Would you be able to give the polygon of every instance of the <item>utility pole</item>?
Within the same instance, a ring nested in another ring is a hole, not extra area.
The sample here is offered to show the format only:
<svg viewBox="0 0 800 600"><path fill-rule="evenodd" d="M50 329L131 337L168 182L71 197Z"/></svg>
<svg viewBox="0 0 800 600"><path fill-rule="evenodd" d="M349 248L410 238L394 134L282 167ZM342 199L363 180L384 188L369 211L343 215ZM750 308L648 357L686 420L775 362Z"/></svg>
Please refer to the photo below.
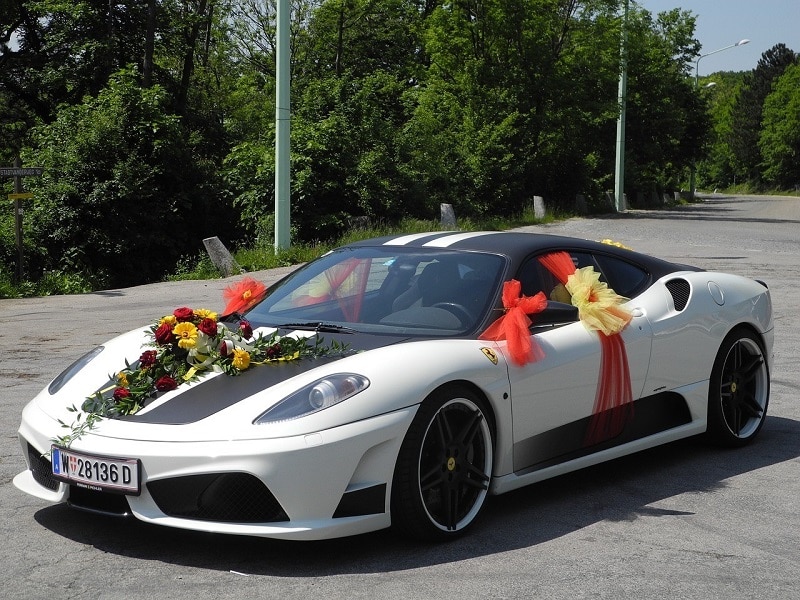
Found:
<svg viewBox="0 0 800 600"><path fill-rule="evenodd" d="M623 16L620 49L620 75L618 89L618 98L619 112L617 124L616 152L615 161L615 188L614 195L616 212L621 212L626 210L624 191L625 157L625 136L627 93L627 28L629 0L625 0Z"/></svg>
<svg viewBox="0 0 800 600"><path fill-rule="evenodd" d="M277 34L276 63L276 130L275 153L275 238L274 243L276 251L290 247L290 50L289 46L290 32L290 0L278 0L276 16Z"/></svg>

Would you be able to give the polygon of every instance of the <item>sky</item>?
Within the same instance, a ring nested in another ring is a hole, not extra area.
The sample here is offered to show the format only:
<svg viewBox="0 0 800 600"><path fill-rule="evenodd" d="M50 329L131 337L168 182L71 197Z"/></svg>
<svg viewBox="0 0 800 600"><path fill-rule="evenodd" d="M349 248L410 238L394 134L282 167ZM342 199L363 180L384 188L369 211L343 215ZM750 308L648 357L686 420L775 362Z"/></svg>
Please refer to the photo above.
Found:
<svg viewBox="0 0 800 600"><path fill-rule="evenodd" d="M717 71L749 71L755 68L763 53L779 43L800 54L800 0L634 0L637 4L654 14L676 8L691 11L696 17L695 36L702 45L701 54L705 54L736 43L743 39L750 39L748 44L728 49L701 59L698 70L701 77Z"/></svg>

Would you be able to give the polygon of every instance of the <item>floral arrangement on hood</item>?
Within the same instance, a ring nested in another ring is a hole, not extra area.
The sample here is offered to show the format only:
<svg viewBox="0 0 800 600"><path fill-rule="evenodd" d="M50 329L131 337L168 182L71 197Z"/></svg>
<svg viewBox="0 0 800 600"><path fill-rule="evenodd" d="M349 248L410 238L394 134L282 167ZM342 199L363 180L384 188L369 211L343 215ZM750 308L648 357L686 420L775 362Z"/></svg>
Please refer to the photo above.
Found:
<svg viewBox="0 0 800 600"><path fill-rule="evenodd" d="M88 397L79 408L73 406L69 410L77 414L74 424L60 423L71 432L53 441L67 447L102 419L135 414L154 398L197 380L205 372L221 372L233 377L257 365L346 352L346 346L335 341L324 346L319 335L309 339L278 335L277 330L270 335L254 334L251 324L244 318L234 319L234 326L221 322L218 313L209 310L180 307L150 325L147 334L149 339L138 359L110 376L109 384ZM249 278L229 287L224 294L227 301L226 312L235 314L252 306L264 296L266 289L263 285Z"/></svg>

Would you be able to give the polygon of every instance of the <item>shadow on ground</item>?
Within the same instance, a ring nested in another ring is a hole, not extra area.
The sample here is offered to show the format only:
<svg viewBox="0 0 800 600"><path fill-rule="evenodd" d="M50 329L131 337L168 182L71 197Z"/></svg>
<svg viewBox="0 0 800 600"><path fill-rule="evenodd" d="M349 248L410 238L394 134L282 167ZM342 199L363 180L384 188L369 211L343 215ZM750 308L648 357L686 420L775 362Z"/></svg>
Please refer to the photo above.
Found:
<svg viewBox="0 0 800 600"><path fill-rule="evenodd" d="M283 577L325 576L405 570L452 562L538 545L571 533L601 521L633 521L641 517L671 517L693 513L657 508L650 505L684 493L704 493L725 487L731 477L800 457L800 422L784 418L769 416L756 442L742 449L728 450L711 447L696 439L674 443L541 483L489 500L481 519L466 536L446 544L424 544L406 540L384 531L344 539L315 542L295 542L201 533L165 528L136 521L94 516L57 505L38 511L34 517L41 525L66 538L118 555L206 569Z"/></svg>

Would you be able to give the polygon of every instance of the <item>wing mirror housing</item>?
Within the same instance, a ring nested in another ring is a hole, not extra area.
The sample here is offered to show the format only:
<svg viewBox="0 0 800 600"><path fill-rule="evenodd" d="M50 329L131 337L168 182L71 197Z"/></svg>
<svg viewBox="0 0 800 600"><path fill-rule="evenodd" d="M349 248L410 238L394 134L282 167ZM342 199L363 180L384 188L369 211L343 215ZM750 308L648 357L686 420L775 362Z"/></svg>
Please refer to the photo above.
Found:
<svg viewBox="0 0 800 600"><path fill-rule="evenodd" d="M543 311L534 315L529 315L533 323L533 327L562 325L579 321L578 308L570 304L554 301L548 301L547 306Z"/></svg>

